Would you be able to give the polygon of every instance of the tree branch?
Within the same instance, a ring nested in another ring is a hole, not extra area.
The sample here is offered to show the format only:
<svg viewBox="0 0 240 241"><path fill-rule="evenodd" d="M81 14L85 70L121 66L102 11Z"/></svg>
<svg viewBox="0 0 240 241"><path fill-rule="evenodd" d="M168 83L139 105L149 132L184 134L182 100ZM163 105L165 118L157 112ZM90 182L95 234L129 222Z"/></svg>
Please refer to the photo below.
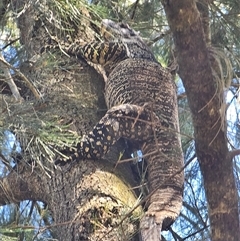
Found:
<svg viewBox="0 0 240 241"><path fill-rule="evenodd" d="M17 203L21 201L27 200L31 200L44 201L48 195L46 192L46 186L38 185L48 176L45 176L38 166L33 167L32 165L27 163L21 160L16 166L12 168L8 175L0 179L0 206L5 205L11 203Z"/></svg>
<svg viewBox="0 0 240 241"><path fill-rule="evenodd" d="M131 15L130 19L134 19L135 14L139 1L140 0L136 0L136 1L133 6L133 11Z"/></svg>
<svg viewBox="0 0 240 241"><path fill-rule="evenodd" d="M198 9L201 15L202 22L203 26L204 33L207 45L211 43L211 37L210 26L209 21L210 23L209 12L209 4L207 0L204 0L196 2L197 6Z"/></svg>
<svg viewBox="0 0 240 241"><path fill-rule="evenodd" d="M6 79L6 83L7 83L12 93L16 100L20 102L24 100L23 99L21 96L15 83L14 80L13 80L9 70L6 64L7 63L9 65L4 59L4 58L1 52L0 53L0 60L2 63L1 65Z"/></svg>
<svg viewBox="0 0 240 241"><path fill-rule="evenodd" d="M20 94L15 83L14 82L9 71L9 69L11 69L15 71L26 84L27 86L32 92L36 99L40 99L41 97L38 91L31 82L27 78L23 73L16 68L11 65L6 61L5 60L0 51L0 61L2 64L4 70L4 74L5 74L7 80L6 81L8 84L14 96L17 100L22 101L23 99Z"/></svg>
<svg viewBox="0 0 240 241"><path fill-rule="evenodd" d="M236 149L229 152L229 160L232 160L235 156L240 155L240 149Z"/></svg>

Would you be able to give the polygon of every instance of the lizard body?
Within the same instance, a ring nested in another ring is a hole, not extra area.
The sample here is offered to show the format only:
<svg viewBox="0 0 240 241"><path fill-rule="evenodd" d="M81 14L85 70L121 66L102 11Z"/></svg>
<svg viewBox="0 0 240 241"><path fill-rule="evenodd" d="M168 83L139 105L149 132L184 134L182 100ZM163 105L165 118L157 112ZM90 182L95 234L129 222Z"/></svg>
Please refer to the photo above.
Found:
<svg viewBox="0 0 240 241"><path fill-rule="evenodd" d="M180 211L182 199L183 174L179 173L172 177L171 176L182 168L183 163L183 159L180 142L178 120L176 92L176 86L169 71L164 68L159 64L150 50L137 33L127 25L122 23L116 23L110 20L103 20L101 30L104 42L96 42L82 47L76 46L70 47L67 52L72 55L81 56L94 63L100 64L105 68L107 75L107 79L105 85L105 98L108 110L106 114L93 129L88 135L84 136L82 140L76 147L77 151L73 152L68 161L72 161L89 158L92 159L98 159L108 152L110 147L121 137L141 143L143 154L151 154L146 157L148 167L148 180L151 194L148 201L148 209L141 223L142 237L149 237L144 240L156 240L153 236L157 237L162 229L167 229L172 222L176 219Z"/></svg>

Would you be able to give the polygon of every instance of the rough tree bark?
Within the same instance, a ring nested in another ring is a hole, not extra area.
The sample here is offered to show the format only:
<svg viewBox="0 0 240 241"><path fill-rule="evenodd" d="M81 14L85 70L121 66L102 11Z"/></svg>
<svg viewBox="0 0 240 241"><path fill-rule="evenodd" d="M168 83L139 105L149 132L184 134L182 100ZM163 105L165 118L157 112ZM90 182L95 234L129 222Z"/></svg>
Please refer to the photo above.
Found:
<svg viewBox="0 0 240 241"><path fill-rule="evenodd" d="M162 1L171 30L173 34L176 50L177 59L179 66L179 74L183 82L185 87L189 105L191 110L194 128L195 142L196 151L203 177L207 200L209 205L209 215L213 241L220 241L226 240L231 241L240 240L239 220L238 209L238 197L234 179L232 158L228 150L225 125L225 115L221 112L224 99L224 92L223 85L215 77L213 73L213 63L211 60L208 43L209 39L205 37L204 32L206 25L203 26L201 17L196 5L196 2L192 0L174 1Z"/></svg>
<svg viewBox="0 0 240 241"><path fill-rule="evenodd" d="M96 162L88 161L66 172L62 172L58 170L53 171L52 179L43 174L41 169L36 167L32 173L32 167L25 164L18 165L18 169L11 172L7 177L0 180L1 184L0 191L0 204L3 205L10 203L16 203L25 200L32 200L41 201L47 204L55 224L48 227L59 241L74 240L137 240L133 237L136 232L137 225L134 220L135 217L136 221L141 213L141 209L137 209L128 217L124 216L136 205L136 199L129 187L123 181L123 176L117 176L118 171L130 175L128 168L113 171L112 165L105 161L99 162L96 166ZM46 228L42 226L42 231ZM120 223L124 218L124 222Z"/></svg>
<svg viewBox="0 0 240 241"><path fill-rule="evenodd" d="M139 201L129 186L136 184L129 164L119 165L115 168L115 164L105 160L100 160L96 162L89 160L73 167L56 168L50 161L38 156L40 146L31 147L32 143L40 140L39 135L49 134L46 130L46 124L57 119L57 124L66 123L71 131L75 131L81 136L84 132L88 133L104 113L101 109L106 109L103 97L104 84L100 75L90 66L74 58L69 58L63 54L53 55L46 53L39 55L39 50L49 41L49 31L54 29L44 14L49 14L47 7L43 10L39 4L25 5L26 1L12 1L15 9L25 9L19 14L18 23L21 44L26 48L28 59L21 66L22 73L37 86L43 96L42 100L37 101L18 75L14 77L24 101L20 103L6 99L1 104L2 124L15 133L19 139L24 154L17 165L12 169L8 175L0 180L0 205L15 203L24 200L32 200L41 201L47 204L54 220L54 225L49 228L53 231L54 237L60 241L73 240L137 240L136 236L139 217L142 212L140 207L130 212ZM94 37L92 32L85 32L87 25L83 18L76 31L85 42ZM106 158L111 161L118 161L119 153L124 150L120 142ZM37 158L41 158L42 166L35 164ZM56 127L49 125L49 132ZM85 15L87 10L81 9ZM33 139L28 139L32 135ZM39 9L44 11L40 13Z"/></svg>

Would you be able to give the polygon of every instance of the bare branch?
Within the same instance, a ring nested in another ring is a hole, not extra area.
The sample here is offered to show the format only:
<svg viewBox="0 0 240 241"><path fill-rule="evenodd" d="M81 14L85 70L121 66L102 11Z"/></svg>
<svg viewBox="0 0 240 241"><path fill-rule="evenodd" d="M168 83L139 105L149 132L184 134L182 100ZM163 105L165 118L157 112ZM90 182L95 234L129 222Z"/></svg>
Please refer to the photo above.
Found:
<svg viewBox="0 0 240 241"><path fill-rule="evenodd" d="M21 96L15 83L14 80L13 80L8 67L7 68L5 62L7 63L4 59L4 58L1 52L0 53L0 59L3 64L1 64L4 74L6 78L6 81L12 93L16 100L20 102L24 100L23 99Z"/></svg>
<svg viewBox="0 0 240 241"><path fill-rule="evenodd" d="M133 7L133 11L131 15L130 19L134 19L134 18L136 11L139 1L140 0L136 0L136 2L135 2Z"/></svg>
<svg viewBox="0 0 240 241"><path fill-rule="evenodd" d="M240 149L236 149L229 152L229 154L230 160L232 160L235 156L240 155Z"/></svg>
<svg viewBox="0 0 240 241"><path fill-rule="evenodd" d="M19 40L21 38L17 38L13 40L12 40L3 47L1 48L2 50L6 49L6 48Z"/></svg>
<svg viewBox="0 0 240 241"><path fill-rule="evenodd" d="M27 86L32 92L36 99L40 99L41 97L38 91L34 86L23 73L16 68L14 67L6 61L0 51L0 61L2 64L2 68L4 69L4 73L6 76L7 82L14 96L17 100L22 101L23 99L20 94L15 83L14 82L9 71L9 69L11 69L15 71L26 84Z"/></svg>

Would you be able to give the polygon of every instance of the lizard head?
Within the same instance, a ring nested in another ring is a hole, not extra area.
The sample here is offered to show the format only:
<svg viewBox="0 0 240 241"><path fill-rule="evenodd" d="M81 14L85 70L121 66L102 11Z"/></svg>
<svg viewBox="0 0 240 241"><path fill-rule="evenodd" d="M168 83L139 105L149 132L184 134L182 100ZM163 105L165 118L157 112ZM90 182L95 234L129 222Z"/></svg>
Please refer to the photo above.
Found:
<svg viewBox="0 0 240 241"><path fill-rule="evenodd" d="M126 53L129 59L130 58L137 58L146 59L157 62L153 54L149 48L144 42L137 32L130 28L128 24L122 22L118 23L108 19L103 19L101 25L100 32L105 42L114 42L121 43L125 48Z"/></svg>
<svg viewBox="0 0 240 241"><path fill-rule="evenodd" d="M101 25L101 34L103 37L105 41L110 41L120 39L125 39L140 38L137 32L130 28L128 24L121 22L122 23L117 23L111 20L107 19L103 19Z"/></svg>

